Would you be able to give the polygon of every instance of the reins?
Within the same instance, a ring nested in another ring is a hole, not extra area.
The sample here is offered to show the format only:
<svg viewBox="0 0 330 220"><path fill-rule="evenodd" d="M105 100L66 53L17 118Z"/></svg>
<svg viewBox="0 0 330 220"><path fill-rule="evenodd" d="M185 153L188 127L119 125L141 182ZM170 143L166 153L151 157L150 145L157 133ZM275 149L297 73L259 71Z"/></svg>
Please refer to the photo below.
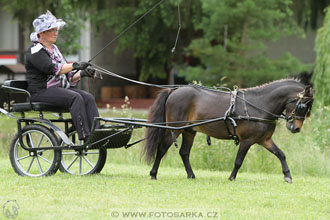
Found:
<svg viewBox="0 0 330 220"><path fill-rule="evenodd" d="M127 81L137 84L145 86L155 87L163 89L177 89L183 87L191 86L197 88L215 92L219 92L229 94L233 96L232 100L237 98L243 101L244 105L244 109L247 114L247 110L246 103L247 103L255 108L268 114L276 118L276 119L273 120L249 116L248 114L244 116L235 116L235 119L244 120L258 121L266 123L273 123L278 119L284 119L288 121L292 118L282 115L278 115L270 112L256 105L245 99L245 97L241 97L236 94L239 92L244 93L243 91L237 90L237 92L233 91L226 87L212 87L212 88L194 84L184 85L162 85L147 83L127 78L112 72L101 67L95 64L92 64L93 68L99 72L114 77ZM184 122L180 122L178 123L182 123ZM230 108L232 108L231 105Z"/></svg>
<svg viewBox="0 0 330 220"><path fill-rule="evenodd" d="M155 87L163 89L177 89L183 87L192 86L196 88L200 88L205 90L219 92L226 93L230 93L231 91L229 88L225 87L212 87L212 88L199 85L195 84L181 85L162 85L147 83L131 79L127 78L112 72L101 67L93 63L91 64L94 69L99 72L117 78L127 81L137 84L145 86ZM100 78L99 76L96 77Z"/></svg>

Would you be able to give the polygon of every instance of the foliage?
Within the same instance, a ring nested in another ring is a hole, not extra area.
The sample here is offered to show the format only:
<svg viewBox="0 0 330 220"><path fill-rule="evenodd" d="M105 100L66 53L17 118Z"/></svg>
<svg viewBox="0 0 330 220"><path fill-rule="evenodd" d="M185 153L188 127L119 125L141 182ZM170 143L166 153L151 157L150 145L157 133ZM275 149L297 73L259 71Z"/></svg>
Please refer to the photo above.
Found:
<svg viewBox="0 0 330 220"><path fill-rule="evenodd" d="M292 0L253 0L237 1L225 0L221 1L211 0L204 0L202 4L203 13L201 22L194 23L195 27L203 33L202 37L194 40L187 49L187 54L198 60L197 65L183 69L182 74L189 80L200 80L207 85L213 85L220 82L220 78L226 77L229 84L237 84L244 87L259 84L268 81L289 76L289 74L300 72L306 67L290 54L284 54L280 59L272 60L266 57L264 41L276 41L279 37L292 34L303 36L303 32L297 25L292 16L291 6Z"/></svg>
<svg viewBox="0 0 330 220"><path fill-rule="evenodd" d="M310 27L314 30L315 30L319 27L319 23L322 19L322 16L323 18L325 13L324 9L330 4L330 0L294 0L295 6L295 14L297 18L298 24L302 26L306 29Z"/></svg>
<svg viewBox="0 0 330 220"><path fill-rule="evenodd" d="M140 80L146 80L150 77L154 77L165 78L169 71L171 63L173 59L180 59L180 50L189 43L192 36L192 21L198 19L200 7L199 1L191 0L179 1L182 15L182 29L180 34L179 45L175 53L171 53L171 49L173 48L177 32L178 27L177 0L164 1L149 14L145 17L131 29L123 34L119 39L119 45L116 49L117 53L128 48L132 50L139 66L136 72L140 73ZM91 21L96 24L102 24L111 29L117 34L121 33L126 28L133 23L156 4L159 1L151 0L135 1L114 1L111 7L91 13Z"/></svg>
<svg viewBox="0 0 330 220"><path fill-rule="evenodd" d="M330 13L328 7L324 22L323 27L318 30L316 39L315 44L315 48L317 55L313 77L314 87L316 91L316 96L319 104L329 106L330 104L330 68L329 70L330 62L330 37L329 39L330 33Z"/></svg>
<svg viewBox="0 0 330 220"><path fill-rule="evenodd" d="M79 42L80 32L83 27L83 24L86 18L83 12L86 6L93 3L88 3L91 1L65 0L56 1L48 0L0 0L3 6L3 9L7 11L12 14L14 19L18 21L22 28L24 28L26 33L31 33L33 29L32 23L35 18L49 10L58 18L63 19L67 24L61 31L57 44L61 49L62 53L67 54L65 55L77 53L81 46Z"/></svg>
<svg viewBox="0 0 330 220"><path fill-rule="evenodd" d="M289 54L284 54L280 59L273 61L266 58L264 42L277 39L285 34L301 34L302 32L293 20L292 7L291 2L294 1L295 5L300 5L297 13L301 22L306 23L310 15L318 11L319 5L322 9L324 2L307 0L297 2L293 0L244 0L236 1L224 0L220 1L212 0L168 0L162 2L158 7L145 17L136 25L119 38L119 44L116 48L117 53L130 48L136 59L136 67L140 80L151 80L155 78L164 78L168 76L174 62L179 65L185 62L191 66L182 71L188 80L202 80L204 84L218 84L220 78L227 77L227 83L234 83L245 87L243 81L249 85L253 85L276 78L280 78L307 69L300 62ZM100 0L95 1L87 0L61 0L57 1L45 0L0 0L3 8L11 13L23 26L28 26L32 32L32 20L48 9L58 17L66 21L67 25L61 32L58 44L65 54L75 53L82 47L78 41L83 23L87 18L99 29L112 29L117 35L155 5L160 0L116 0L112 1ZM180 3L182 27L176 53L170 53L176 38L178 26L177 2ZM195 39L184 56L183 49L190 44L192 39ZM310 18L315 20L316 15Z"/></svg>

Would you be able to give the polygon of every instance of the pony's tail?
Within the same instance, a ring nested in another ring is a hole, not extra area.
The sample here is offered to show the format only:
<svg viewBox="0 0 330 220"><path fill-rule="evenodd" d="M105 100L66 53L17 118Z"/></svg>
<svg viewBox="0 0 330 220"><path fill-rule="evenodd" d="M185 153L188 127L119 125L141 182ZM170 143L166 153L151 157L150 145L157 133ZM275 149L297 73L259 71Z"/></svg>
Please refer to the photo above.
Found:
<svg viewBox="0 0 330 220"><path fill-rule="evenodd" d="M148 164L149 164L154 161L157 153L157 151L162 145L163 138L165 133L165 129L159 128L148 127L146 133L146 138L145 136L146 141L142 152L142 156L145 156L145 158ZM152 106L151 106L148 117L148 123L158 123L165 122L166 118L165 111L166 111L165 104L169 95L171 91L170 89L163 89L165 90L161 90Z"/></svg>

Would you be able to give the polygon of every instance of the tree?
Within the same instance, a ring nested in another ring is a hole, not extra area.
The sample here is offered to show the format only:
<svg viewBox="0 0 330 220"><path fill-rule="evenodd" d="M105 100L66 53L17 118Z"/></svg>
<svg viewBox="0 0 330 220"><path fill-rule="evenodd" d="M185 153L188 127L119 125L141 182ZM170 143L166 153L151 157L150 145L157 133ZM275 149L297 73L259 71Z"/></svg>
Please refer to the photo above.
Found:
<svg viewBox="0 0 330 220"><path fill-rule="evenodd" d="M58 1L46 0L0 0L0 2L3 6L3 9L7 11L14 16L12 17L17 20L19 24L21 29L25 32L31 33L33 29L32 25L32 21L41 14L46 12L46 10L50 10L56 17L64 20L68 24L61 31L59 39L58 44L64 54L75 54L82 47L79 43L80 31L86 18L87 18L85 13L90 6L97 7L97 3L89 0L62 0ZM98 2L103 3L100 1L95 1Z"/></svg>
<svg viewBox="0 0 330 220"><path fill-rule="evenodd" d="M248 86L257 84L286 76L290 73L295 73L303 71L307 68L289 53L277 60L270 60L265 55L265 41L275 40L284 35L295 34L302 36L303 32L294 21L291 8L296 8L291 5L293 1L301 6L296 13L303 23L308 24L309 18L314 21L327 0L219 0L164 0L162 4L145 17L136 25L119 38L116 53L130 48L136 60L136 66L139 79L144 81L156 78L167 78L173 62L188 64L180 72L189 80L201 80L203 84L214 85L226 77L225 82L229 84L237 84L241 86ZM32 25L33 19L48 9L69 24L60 33L59 45L65 54L74 53L82 47L78 41L80 30L85 19L89 18L93 25L113 30L117 35L161 0L115 0L111 1L103 0L61 0L57 1L47 0L0 0L5 9L11 13L24 27ZM178 26L177 3L180 2L182 27L176 53L170 53L175 41ZM185 51L183 50L190 45Z"/></svg>
<svg viewBox="0 0 330 220"><path fill-rule="evenodd" d="M329 70L330 62L330 37L329 39L330 33L330 13L328 7L324 21L323 27L318 30L316 39L315 44L315 48L317 55L313 77L314 87L316 91L316 97L320 104L326 106L330 105L330 68Z"/></svg>
<svg viewBox="0 0 330 220"><path fill-rule="evenodd" d="M229 85L236 84L244 87L258 84L280 78L287 77L289 73L294 73L301 72L305 68L298 60L288 53L278 60L272 60L266 57L265 52L265 46L263 42L277 40L279 37L292 34L303 35L303 31L298 26L293 17L291 6L292 0L242 0L238 1L226 0L202 0L202 19L200 23L194 23L196 28L202 32L202 36L192 41L187 50L187 54L197 60L197 65L185 68L180 72L189 80L201 80L203 84L210 85L214 85L220 83L220 79L224 79Z"/></svg>
<svg viewBox="0 0 330 220"><path fill-rule="evenodd" d="M330 3L330 0L294 0L296 19L297 17L298 24L306 28L311 27L315 31L318 27L319 29L319 24L322 19L319 17L323 18L325 13L324 10Z"/></svg>
<svg viewBox="0 0 330 220"><path fill-rule="evenodd" d="M189 44L194 34L192 20L198 19L200 8L200 2L195 0L168 0L163 2L149 14L145 17L131 29L124 34L119 39L119 44L115 51L118 52L128 49L132 50L136 59L137 67L137 71L140 80L145 81L154 78L166 78L170 70L170 66L174 59L178 60L182 59L181 55L184 47ZM97 11L91 12L91 21L95 24L105 24L107 28L112 29L117 35L121 32L155 5L159 0L118 0L112 2L113 6ZM178 20L177 5L180 2L182 25L177 49L175 53L170 53L174 45L178 27Z"/></svg>

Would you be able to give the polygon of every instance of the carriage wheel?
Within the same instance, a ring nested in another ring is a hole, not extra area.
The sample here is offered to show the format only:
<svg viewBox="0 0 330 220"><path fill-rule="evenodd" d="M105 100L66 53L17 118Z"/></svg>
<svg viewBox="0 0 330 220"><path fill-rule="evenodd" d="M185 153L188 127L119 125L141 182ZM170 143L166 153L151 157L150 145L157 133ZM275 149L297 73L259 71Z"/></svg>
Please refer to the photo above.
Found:
<svg viewBox="0 0 330 220"><path fill-rule="evenodd" d="M84 175L91 174L100 173L104 166L106 161L107 153L107 149L85 149L83 150L62 150L62 156L61 163L59 168L61 172L68 173L76 175ZM69 132L69 137L73 143L80 143L76 130L71 132ZM60 145L64 145L63 141Z"/></svg>
<svg viewBox="0 0 330 220"><path fill-rule="evenodd" d="M18 132L14 137L10 145L10 149L9 153L11 164L16 173L22 176L30 176L34 177L41 176L47 176L55 174L58 169L60 164L61 154L61 150L38 150L29 152L23 148L19 142ZM21 131L24 145L30 148L36 148L58 146L58 141L56 137L47 127L40 125L35 124L31 124L24 127Z"/></svg>

